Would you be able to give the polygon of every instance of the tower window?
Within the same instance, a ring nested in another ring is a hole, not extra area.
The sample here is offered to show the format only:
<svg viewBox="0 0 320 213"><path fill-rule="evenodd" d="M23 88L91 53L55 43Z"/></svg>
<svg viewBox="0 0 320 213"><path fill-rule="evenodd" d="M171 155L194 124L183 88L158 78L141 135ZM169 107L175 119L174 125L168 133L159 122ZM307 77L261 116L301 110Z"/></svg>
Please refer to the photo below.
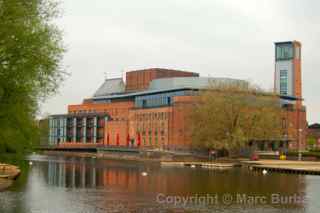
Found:
<svg viewBox="0 0 320 213"><path fill-rule="evenodd" d="M293 49L292 44L280 44L282 45L277 45L276 48L276 60L289 60L293 58Z"/></svg>
<svg viewBox="0 0 320 213"><path fill-rule="evenodd" d="M288 93L288 74L287 70L280 70L280 95L287 95Z"/></svg>

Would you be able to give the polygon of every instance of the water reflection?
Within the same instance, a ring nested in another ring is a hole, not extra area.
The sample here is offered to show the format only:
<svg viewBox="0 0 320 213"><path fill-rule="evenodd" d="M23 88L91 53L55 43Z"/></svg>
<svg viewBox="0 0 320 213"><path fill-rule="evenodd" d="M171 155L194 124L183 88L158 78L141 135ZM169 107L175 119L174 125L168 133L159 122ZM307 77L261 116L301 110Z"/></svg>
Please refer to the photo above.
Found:
<svg viewBox="0 0 320 213"><path fill-rule="evenodd" d="M144 169L148 171L152 170L152 166L147 166L140 164L135 165L130 162L126 165L122 163L111 161L106 161L90 159L85 159L83 158L78 160L74 159L62 163L60 162L48 162L47 167L47 183L54 186L72 188L109 188L113 187L126 190L132 192L137 191L141 186L141 184L145 186L146 177L142 176L141 174Z"/></svg>
<svg viewBox="0 0 320 213"><path fill-rule="evenodd" d="M259 173L250 172L245 169L217 170L194 169L174 168L161 168L155 165L127 162L120 162L79 158L81 159L73 159L63 162L55 161L47 163L47 184L55 186L73 188L116 188L120 190L125 190L129 192L160 192L175 195L190 195L196 193L245 193L250 192L250 194L268 194L281 192L288 195L296 193L301 194L305 194L305 176L281 174L273 174L263 175ZM142 175L143 170L149 174L146 177Z"/></svg>
<svg viewBox="0 0 320 213"><path fill-rule="evenodd" d="M270 196L275 193L288 196L296 194L302 196L310 194L314 187L308 186L308 178L304 176L280 174L269 174L265 176L259 173L253 173L245 169L216 170L174 168L162 168L156 164L129 162L125 162L87 158L81 158L61 156L31 156L34 163L28 174L25 184L8 192L5 198L11 197L14 204L8 203L0 208L0 212L133 212L236 212L258 212L262 211L277 212L313 212L307 209L320 209L312 203L302 203L285 205L278 205L268 202L264 204L248 205L233 203L227 206L221 203L217 205L200 205L189 204L185 206L157 202L157 197L160 193L166 196L187 196L217 195L221 198L226 192L233 195L242 194L253 196ZM143 176L141 172L147 172L148 176ZM3 194L0 194L0 198L4 198ZM313 208L306 208L308 204Z"/></svg>

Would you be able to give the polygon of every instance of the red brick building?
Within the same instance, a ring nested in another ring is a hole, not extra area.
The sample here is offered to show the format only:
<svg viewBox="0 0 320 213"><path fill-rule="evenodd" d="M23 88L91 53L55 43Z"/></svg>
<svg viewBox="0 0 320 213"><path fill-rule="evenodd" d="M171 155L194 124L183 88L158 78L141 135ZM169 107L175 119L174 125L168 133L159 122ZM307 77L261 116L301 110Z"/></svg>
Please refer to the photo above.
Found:
<svg viewBox="0 0 320 213"><path fill-rule="evenodd" d="M308 143L308 148L313 149L319 149L320 147L320 124L318 123L316 123L308 126L307 135L307 139L312 141L313 142L315 143L313 145L309 144Z"/></svg>
<svg viewBox="0 0 320 213"><path fill-rule="evenodd" d="M188 116L192 107L193 103L197 101L197 96L199 91L209 86L211 82L224 82L247 84L247 81L225 78L209 78L199 77L199 73L165 69L154 68L127 72L124 83L123 78L107 79L91 98L85 99L82 104L68 105L68 115L53 115L49 120L50 131L49 138L49 144L61 147L112 147L147 148L169 150L190 150L191 139ZM300 43L296 42L276 43L276 56L275 89L280 95L283 108L283 145L292 149L305 149L306 123L306 108L302 105ZM261 148L266 150L278 148L273 142L265 142Z"/></svg>
<svg viewBox="0 0 320 213"><path fill-rule="evenodd" d="M97 90L92 98L87 99L81 104L68 106L68 115L52 115L50 121L50 133L49 140L51 144L55 144L61 147L95 147L104 146L152 148L167 149L189 149L190 137L186 136L184 127L185 113L187 111L186 104L192 101L194 96L201 87L204 88L209 84L210 78L200 78L198 73L164 69L153 68L145 70L126 72L126 78L127 80L125 84L120 78L112 79L106 79L103 85ZM228 80L236 81L238 80L226 79Z"/></svg>

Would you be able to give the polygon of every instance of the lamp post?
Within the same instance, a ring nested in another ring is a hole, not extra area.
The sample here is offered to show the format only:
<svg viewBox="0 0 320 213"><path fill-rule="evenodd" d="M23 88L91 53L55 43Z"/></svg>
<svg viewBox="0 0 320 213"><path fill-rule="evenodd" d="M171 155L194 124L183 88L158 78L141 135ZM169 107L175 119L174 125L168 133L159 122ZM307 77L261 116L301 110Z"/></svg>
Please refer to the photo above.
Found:
<svg viewBox="0 0 320 213"><path fill-rule="evenodd" d="M286 155L289 148L288 139L288 135L286 132L284 135L284 141L282 149L282 150L283 153L281 153Z"/></svg>
<svg viewBox="0 0 320 213"><path fill-rule="evenodd" d="M302 160L301 145L301 134L303 130L303 129L300 128L299 130L298 141L298 160L301 161Z"/></svg>

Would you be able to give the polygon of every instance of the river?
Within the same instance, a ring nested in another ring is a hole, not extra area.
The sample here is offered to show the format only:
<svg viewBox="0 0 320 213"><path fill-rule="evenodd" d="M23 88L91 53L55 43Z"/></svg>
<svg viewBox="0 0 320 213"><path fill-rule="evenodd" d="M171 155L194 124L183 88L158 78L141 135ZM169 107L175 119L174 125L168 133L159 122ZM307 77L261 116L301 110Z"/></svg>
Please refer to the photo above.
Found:
<svg viewBox="0 0 320 213"><path fill-rule="evenodd" d="M320 203L317 199L320 195L320 176L312 176L271 173L265 175L242 168L223 170L214 170L194 168L161 168L158 164L146 162L142 163L127 161L120 161L64 156L30 155L21 164L22 174L8 190L0 193L0 213L50 213L133 212L141 213L154 212L252 212L281 212L312 213L320 211Z"/></svg>

